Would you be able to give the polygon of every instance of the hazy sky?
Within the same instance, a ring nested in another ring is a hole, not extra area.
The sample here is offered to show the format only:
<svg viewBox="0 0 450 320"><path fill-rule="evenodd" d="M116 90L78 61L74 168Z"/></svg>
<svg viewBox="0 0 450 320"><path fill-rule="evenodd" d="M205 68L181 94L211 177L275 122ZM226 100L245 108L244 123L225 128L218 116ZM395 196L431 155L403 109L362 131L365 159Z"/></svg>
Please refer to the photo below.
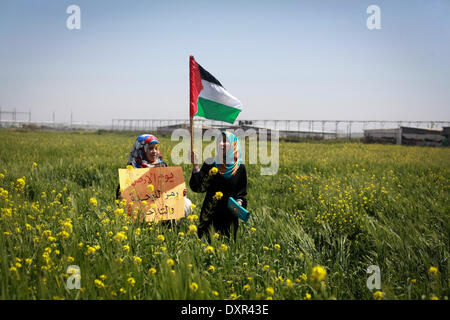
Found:
<svg viewBox="0 0 450 320"><path fill-rule="evenodd" d="M191 53L201 65L218 79L245 106L238 119L450 120L450 0L384 1L380 0L306 1L126 1L0 0L0 107L4 110L32 111L32 121L51 120L54 111L57 121L69 121L72 110L74 121L85 121L101 124L111 124L111 118L188 118L188 60ZM74 4L81 8L81 30L70 30L66 27L67 7ZM381 12L381 30L369 30L366 25L368 5L379 5Z"/></svg>

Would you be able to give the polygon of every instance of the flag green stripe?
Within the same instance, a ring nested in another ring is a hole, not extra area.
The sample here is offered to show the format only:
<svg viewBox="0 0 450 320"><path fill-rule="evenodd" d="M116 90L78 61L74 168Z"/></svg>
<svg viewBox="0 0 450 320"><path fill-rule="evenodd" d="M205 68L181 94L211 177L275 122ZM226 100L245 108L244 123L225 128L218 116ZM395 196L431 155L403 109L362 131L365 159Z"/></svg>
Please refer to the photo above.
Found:
<svg viewBox="0 0 450 320"><path fill-rule="evenodd" d="M213 120L222 121L233 124L238 115L242 110L221 104L211 100L206 99L199 97L197 102L198 110L196 114L198 116Z"/></svg>

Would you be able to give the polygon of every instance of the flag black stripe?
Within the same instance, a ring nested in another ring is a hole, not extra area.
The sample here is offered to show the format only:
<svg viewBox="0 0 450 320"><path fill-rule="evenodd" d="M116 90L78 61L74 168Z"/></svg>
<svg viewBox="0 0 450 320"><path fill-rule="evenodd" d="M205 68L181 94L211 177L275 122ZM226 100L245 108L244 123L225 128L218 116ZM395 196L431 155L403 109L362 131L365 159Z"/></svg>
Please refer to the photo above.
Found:
<svg viewBox="0 0 450 320"><path fill-rule="evenodd" d="M197 62L197 66L198 65L201 77L201 79L215 84L223 87L221 83L213 76L207 71Z"/></svg>

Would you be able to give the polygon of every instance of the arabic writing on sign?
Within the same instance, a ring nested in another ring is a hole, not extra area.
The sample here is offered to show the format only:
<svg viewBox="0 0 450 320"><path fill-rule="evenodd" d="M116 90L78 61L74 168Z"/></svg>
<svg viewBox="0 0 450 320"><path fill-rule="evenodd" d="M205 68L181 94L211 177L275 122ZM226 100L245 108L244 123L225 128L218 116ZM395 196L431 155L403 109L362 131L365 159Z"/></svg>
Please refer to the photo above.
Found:
<svg viewBox="0 0 450 320"><path fill-rule="evenodd" d="M131 186L133 187L137 184L143 184L141 183L147 184L147 185L156 183L157 179L157 177L159 177L159 181L164 181L165 183L174 182L174 176L173 172L170 172L170 174L159 174L158 176L154 173L146 175L141 177L137 180L132 183Z"/></svg>
<svg viewBox="0 0 450 320"><path fill-rule="evenodd" d="M119 178L122 191L121 196L128 201L128 213L133 219L143 220L147 222L172 219L179 219L184 217L184 202L183 191L185 187L184 177L182 172L181 167L157 167L153 168L119 169ZM148 185L152 185L151 189Z"/></svg>

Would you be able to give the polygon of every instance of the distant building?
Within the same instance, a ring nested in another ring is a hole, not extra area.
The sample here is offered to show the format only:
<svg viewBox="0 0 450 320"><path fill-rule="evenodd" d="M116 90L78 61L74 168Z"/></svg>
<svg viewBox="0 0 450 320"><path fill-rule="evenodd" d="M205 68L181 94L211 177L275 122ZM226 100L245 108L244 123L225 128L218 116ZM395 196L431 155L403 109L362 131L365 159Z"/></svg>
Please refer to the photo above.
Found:
<svg viewBox="0 0 450 320"><path fill-rule="evenodd" d="M364 136L363 143L386 143L406 145L438 146L443 146L446 132L448 138L448 127L445 127L444 130L435 130L418 128L408 127L399 127L401 128L389 129L374 129L364 130Z"/></svg>

